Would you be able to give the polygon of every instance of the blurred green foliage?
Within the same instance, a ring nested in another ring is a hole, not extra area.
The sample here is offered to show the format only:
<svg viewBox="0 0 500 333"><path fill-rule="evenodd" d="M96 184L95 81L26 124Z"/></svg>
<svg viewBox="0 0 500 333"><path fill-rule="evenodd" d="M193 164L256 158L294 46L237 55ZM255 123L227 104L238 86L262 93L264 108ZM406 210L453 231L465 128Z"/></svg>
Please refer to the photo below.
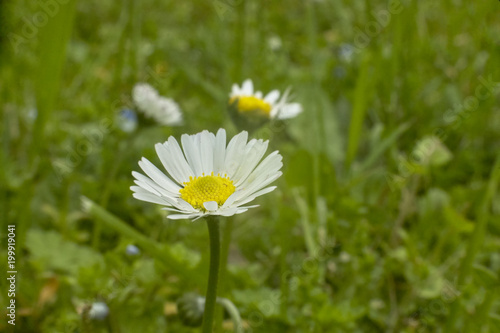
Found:
<svg viewBox="0 0 500 333"><path fill-rule="evenodd" d="M173 303L186 292L204 293L208 265L206 228L201 222L168 221L158 206L134 200L128 187L142 155L158 164L152 147L169 136L221 128L237 133L226 111L230 86L251 77L260 91L293 87L294 98L304 106L303 115L285 122L272 122L252 135L270 140L270 146L284 155L284 176L277 181L278 189L259 201L260 207L226 221L233 224L228 270L220 291L238 306L249 332L500 332L500 196L496 193L500 171L498 159L500 149L499 70L500 23L497 18L500 3L493 1L339 0L274 2L257 0L174 1L98 1L24 0L0 2L0 90L1 102L0 199L2 258L7 258L5 225L16 224L17 305L16 332L197 332L181 324ZM184 110L185 126L170 128L141 123L133 134L119 130L119 110L134 108L130 94L135 82L148 82L164 95L174 98ZM80 195L87 196L117 218L114 226L81 211ZM137 241L133 233L117 226L123 221L161 247L149 246L136 255L126 255L126 246ZM103 322L88 317L90 305L104 300L110 313ZM186 266L182 271L160 260L162 251ZM7 303L7 283L0 281L2 306ZM6 319L0 322L0 331L12 330Z"/></svg>

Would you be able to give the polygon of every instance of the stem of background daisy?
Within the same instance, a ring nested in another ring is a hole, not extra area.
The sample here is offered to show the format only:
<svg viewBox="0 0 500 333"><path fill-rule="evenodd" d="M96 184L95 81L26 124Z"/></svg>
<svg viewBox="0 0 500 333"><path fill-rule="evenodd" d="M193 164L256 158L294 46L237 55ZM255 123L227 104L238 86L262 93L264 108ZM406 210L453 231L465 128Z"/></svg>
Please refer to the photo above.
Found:
<svg viewBox="0 0 500 333"><path fill-rule="evenodd" d="M229 300L225 298L217 298L217 303L219 304L227 311L233 322L234 330L234 332L239 333L243 333L243 326L242 322L241 317L238 310L234 304Z"/></svg>
<svg viewBox="0 0 500 333"><path fill-rule="evenodd" d="M209 233L210 245L210 258L209 275L206 295L205 302L205 306L203 318L202 331L204 333L211 333L212 329L217 295L217 287L219 274L220 258L220 238L219 217L209 216L206 219Z"/></svg>

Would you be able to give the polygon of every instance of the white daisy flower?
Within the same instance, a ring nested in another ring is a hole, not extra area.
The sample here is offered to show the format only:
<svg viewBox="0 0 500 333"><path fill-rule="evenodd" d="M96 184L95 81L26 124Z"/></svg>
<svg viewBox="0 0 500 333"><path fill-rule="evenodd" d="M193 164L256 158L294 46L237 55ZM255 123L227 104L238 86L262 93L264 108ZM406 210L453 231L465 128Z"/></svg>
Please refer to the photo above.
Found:
<svg viewBox="0 0 500 333"><path fill-rule="evenodd" d="M148 84L144 83L139 83L134 86L132 93L132 97L135 104L142 113L147 117L152 119L162 125L167 125L171 126L180 125L182 122L182 113L178 104L172 99L160 96L156 90Z"/></svg>
<svg viewBox="0 0 500 333"><path fill-rule="evenodd" d="M184 134L181 138L182 148L172 135L166 142L156 144L155 149L168 175L161 171L146 158L142 158L139 165L147 176L137 172L133 172L136 186L132 186L133 196L140 200L159 204L165 206L164 210L176 212L166 217L172 219L196 219L206 215L215 215L230 216L244 212L256 206L244 206L259 196L273 191L277 186L267 186L281 176L282 157L276 150L261 161L268 147L268 141L253 139L247 142L248 138L248 132L244 131L233 137L226 147L226 131L220 128L216 135L207 131L191 135Z"/></svg>
<svg viewBox="0 0 500 333"><path fill-rule="evenodd" d="M233 84L229 102L230 105L238 101L237 106L239 113L243 114L249 112L257 112L259 114L271 119L287 119L295 117L302 112L302 106L298 103L288 103L289 89L286 90L283 95L277 90L273 90L264 97L262 92L258 91L254 91L253 83L251 79L246 79L240 88L237 84Z"/></svg>

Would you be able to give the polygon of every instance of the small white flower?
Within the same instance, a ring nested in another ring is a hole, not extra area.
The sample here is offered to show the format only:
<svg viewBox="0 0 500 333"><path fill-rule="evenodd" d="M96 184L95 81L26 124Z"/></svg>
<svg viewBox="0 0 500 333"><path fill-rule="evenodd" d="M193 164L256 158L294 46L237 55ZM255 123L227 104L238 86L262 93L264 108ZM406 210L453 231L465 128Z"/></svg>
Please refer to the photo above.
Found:
<svg viewBox="0 0 500 333"><path fill-rule="evenodd" d="M280 37L275 35L270 37L269 36L267 43L268 41L268 47L273 51L278 51L282 46L282 41Z"/></svg>
<svg viewBox="0 0 500 333"><path fill-rule="evenodd" d="M130 256L134 256L139 255L141 251L140 251L138 247L132 244L128 244L126 248L126 254Z"/></svg>
<svg viewBox="0 0 500 333"><path fill-rule="evenodd" d="M104 320L108 315L109 313L109 309L106 303L102 302L97 302L93 303L89 311L89 317L92 319L100 320Z"/></svg>
<svg viewBox="0 0 500 333"><path fill-rule="evenodd" d="M196 219L206 215L216 215L229 216L242 213L255 206L244 206L259 196L273 191L276 186L267 186L281 176L282 158L278 151L274 151L261 162L268 146L268 141L253 139L247 142L248 138L248 132L244 131L233 137L226 147L226 132L222 128L215 134L205 131L192 135L183 134L181 138L182 148L172 135L165 143L155 144L156 152L169 175L161 171L146 158L142 158L139 165L147 176L137 172L133 172L136 186L132 186L133 196L140 200L159 204L165 206L164 210L172 211L176 213L166 216L171 219Z"/></svg>
<svg viewBox="0 0 500 333"><path fill-rule="evenodd" d="M237 84L233 85L230 95L230 99L229 103L232 104L237 100L238 101L237 108L240 114L251 112L259 111L260 114L271 119L287 119L295 117L302 112L302 106L298 103L289 103L288 100L290 88L288 89L282 94L277 90L273 90L264 97L262 92L258 91L254 91L253 83L251 79L246 79L240 88Z"/></svg>
<svg viewBox="0 0 500 333"><path fill-rule="evenodd" d="M148 84L144 83L138 83L133 87L132 96L134 102L141 111L150 109L156 102L159 97L158 93L153 87Z"/></svg>
<svg viewBox="0 0 500 333"><path fill-rule="evenodd" d="M157 117L157 122L167 125L179 125L183 122L181 110L179 106L173 99L162 97L160 97L157 101L155 108L152 108L156 111Z"/></svg>
<svg viewBox="0 0 500 333"><path fill-rule="evenodd" d="M153 87L145 83L139 83L134 86L132 93L132 97L134 102L138 108L145 116L154 120L160 124L172 126L179 125L182 123L182 113L178 104L172 99L161 96L158 93Z"/></svg>

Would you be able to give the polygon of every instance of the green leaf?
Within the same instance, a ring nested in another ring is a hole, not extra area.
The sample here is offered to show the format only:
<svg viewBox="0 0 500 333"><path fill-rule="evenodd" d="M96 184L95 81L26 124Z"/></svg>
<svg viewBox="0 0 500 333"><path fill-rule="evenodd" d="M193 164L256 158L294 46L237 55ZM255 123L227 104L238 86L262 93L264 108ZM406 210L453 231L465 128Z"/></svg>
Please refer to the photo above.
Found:
<svg viewBox="0 0 500 333"><path fill-rule="evenodd" d="M322 323L351 323L362 317L366 313L366 309L359 306L353 306L349 301L345 301L338 305L327 305L323 306L316 316L317 320Z"/></svg>
<svg viewBox="0 0 500 333"><path fill-rule="evenodd" d="M281 301L281 295L280 291L272 289L265 287L259 289L235 290L233 292L233 296L235 301L251 308L257 308L260 312L260 313L266 317L271 317L277 315L279 312Z"/></svg>
<svg viewBox="0 0 500 333"><path fill-rule="evenodd" d="M362 62L353 98L353 105L350 124L349 127L348 144L346 158L346 167L348 168L355 157L359 147L359 143L363 133L363 124L370 95L370 79L369 75L370 65L370 57L366 55Z"/></svg>
<svg viewBox="0 0 500 333"><path fill-rule="evenodd" d="M456 211L454 208L447 204L444 208L444 215L445 219L448 223L456 232L463 233L471 233L474 228L474 224Z"/></svg>
<svg viewBox="0 0 500 333"><path fill-rule="evenodd" d="M73 242L68 241L62 238L60 234L54 231L45 231L37 229L32 229L28 231L26 245L31 255L32 260L40 263L44 269L60 271L74 275L76 275L80 267L85 267L97 264L104 264L102 256L90 248L85 246L78 245Z"/></svg>

